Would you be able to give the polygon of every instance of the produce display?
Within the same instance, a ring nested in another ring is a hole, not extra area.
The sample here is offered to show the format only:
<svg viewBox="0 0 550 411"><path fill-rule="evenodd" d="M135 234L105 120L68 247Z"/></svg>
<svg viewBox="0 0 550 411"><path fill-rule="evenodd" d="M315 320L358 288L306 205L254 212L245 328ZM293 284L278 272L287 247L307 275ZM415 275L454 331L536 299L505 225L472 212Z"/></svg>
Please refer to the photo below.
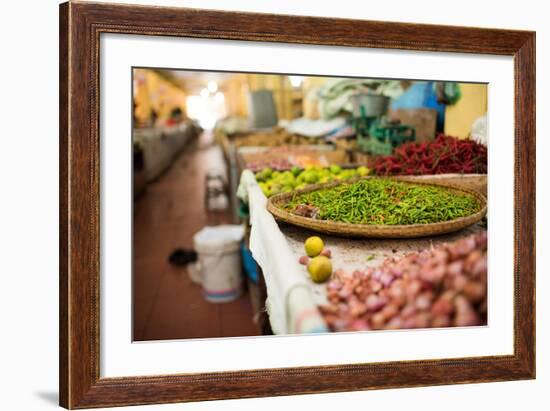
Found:
<svg viewBox="0 0 550 411"><path fill-rule="evenodd" d="M287 144L288 145L298 145L323 143L323 141L319 139L296 135L288 132L283 128L276 128L272 131L266 132L258 132L234 138L233 142L235 147L252 146L259 146L276 147Z"/></svg>
<svg viewBox="0 0 550 411"><path fill-rule="evenodd" d="M254 172L260 171L264 169L269 169L277 171L283 171L291 169L294 166L288 158L273 158L273 156L268 156L256 155L253 160L247 160L245 157L245 168L246 168Z"/></svg>
<svg viewBox="0 0 550 411"><path fill-rule="evenodd" d="M363 159L365 166L349 168L341 166L350 162L349 150L338 150L347 154L347 162L332 156L337 150L299 144L311 144L311 140L278 130L272 133L259 133L235 139L239 164L253 171L259 186L266 197L288 192L289 194L268 200L267 209L277 218L290 224L290 244L301 247L291 235L297 227L349 238L334 246L335 259L324 240L318 236L308 237L303 244L303 251L296 256L312 286L320 312L330 330L336 332L394 329L433 328L487 325L487 231L470 234L487 226L479 225L460 234L459 227L453 237L458 240L426 248L417 238L431 229L470 223L473 219L462 219L485 210L485 200L469 188L457 189L463 182L445 182L450 178L480 179L484 176L465 176L456 174L487 174L487 147L469 139L460 139L440 134L432 142L404 143L393 150L394 155ZM370 253L351 243L350 237L387 238L399 238L390 244L392 249L366 245ZM390 257L379 263L373 261L380 248ZM407 179L391 178L398 175L432 176L424 184L422 177ZM314 184L340 183L318 187L309 192L299 191ZM343 228L341 232L319 229L321 225ZM407 234L406 230L418 230L422 233ZM403 250L420 250L405 255ZM339 266L339 258L349 266ZM394 232L380 236L382 230ZM354 224L344 226L332 222ZM359 230L377 232L365 234ZM247 145L265 148L242 147Z"/></svg>
<svg viewBox="0 0 550 411"><path fill-rule="evenodd" d="M471 215L477 212L482 208L475 196L465 193L458 193L444 187L425 185L399 181L387 178L369 178L305 193L298 193L292 196L289 202L283 206L285 210L294 214L311 218L356 224L383 225L404 225L437 223Z"/></svg>
<svg viewBox="0 0 550 411"><path fill-rule="evenodd" d="M289 171L279 172L267 167L256 173L256 179L264 194L268 197L280 193L304 188L311 184L324 183L342 180L348 180L353 178L365 176L369 174L369 170L366 166L350 169L342 169L342 167L335 165L326 168L316 167L308 167L304 169L295 166Z"/></svg>
<svg viewBox="0 0 550 411"><path fill-rule="evenodd" d="M325 248L323 240L317 236L307 238L304 244L306 255L301 257L299 260L300 263L307 266L307 269L311 279L317 283L321 283L329 279L332 273L332 263L330 259L331 255L330 250Z"/></svg>
<svg viewBox="0 0 550 411"><path fill-rule="evenodd" d="M238 150L238 155L243 163L243 167L256 172L268 167L275 170L282 171L291 169L294 165L300 168L313 167L327 167L332 164L345 164L349 162L347 153L343 150L333 149L328 146L293 146L286 145L279 147L274 147L266 150L264 147L246 147ZM323 148L329 147L329 149Z"/></svg>
<svg viewBox="0 0 550 411"><path fill-rule="evenodd" d="M460 173L467 174L472 173L487 174L487 147L472 140L459 139L441 134L432 142L406 143L396 148L393 155L380 157L371 162L370 166L375 174L380 176Z"/></svg>
<svg viewBox="0 0 550 411"><path fill-rule="evenodd" d="M448 244L414 253L398 258L389 258L379 267L356 271L351 275L347 275L341 270L336 270L327 286L327 304L320 306L320 310L331 331L350 331L461 326L474 326L487 324L487 232L483 231Z"/></svg>

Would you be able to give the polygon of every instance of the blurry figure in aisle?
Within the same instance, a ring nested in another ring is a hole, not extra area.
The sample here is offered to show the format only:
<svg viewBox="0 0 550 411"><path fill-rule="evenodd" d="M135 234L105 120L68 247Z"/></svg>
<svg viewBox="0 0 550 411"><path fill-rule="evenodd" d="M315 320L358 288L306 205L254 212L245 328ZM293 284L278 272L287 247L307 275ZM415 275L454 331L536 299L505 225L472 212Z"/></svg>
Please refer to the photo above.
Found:
<svg viewBox="0 0 550 411"><path fill-rule="evenodd" d="M154 128L156 126L158 117L158 115L157 113L153 108L150 113L149 122L149 126Z"/></svg>
<svg viewBox="0 0 550 411"><path fill-rule="evenodd" d="M184 119L182 110L178 106L171 111L170 117L166 120L166 125L169 126L174 126L181 123Z"/></svg>

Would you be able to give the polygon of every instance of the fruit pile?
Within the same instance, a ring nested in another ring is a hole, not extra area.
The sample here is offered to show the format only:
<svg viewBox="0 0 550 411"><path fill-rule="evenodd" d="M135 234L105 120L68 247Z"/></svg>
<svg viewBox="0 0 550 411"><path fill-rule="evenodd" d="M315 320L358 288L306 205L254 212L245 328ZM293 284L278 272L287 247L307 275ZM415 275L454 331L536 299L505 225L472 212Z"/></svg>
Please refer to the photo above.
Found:
<svg viewBox="0 0 550 411"><path fill-rule="evenodd" d="M325 248L323 240L317 236L312 236L307 239L304 244L306 255L299 258L300 264L306 265L311 279L317 283L321 283L327 280L332 275L331 251Z"/></svg>
<svg viewBox="0 0 550 411"><path fill-rule="evenodd" d="M363 177L369 174L369 168L362 166L357 168L343 169L339 166L333 165L327 168L317 167L307 167L303 169L294 166L290 171L274 171L270 168L266 168L256 173L256 180L266 197L281 193L286 193L293 190L298 190L306 187L311 184L329 183L333 181L346 180L358 177Z"/></svg>
<svg viewBox="0 0 550 411"><path fill-rule="evenodd" d="M298 167L294 167L289 171L280 172L269 168L265 168L255 174L258 183L264 194L268 197L273 195L298 189L304 188L308 185L343 180L348 180L357 177L365 176L369 174L369 169L363 166L353 169L343 169L337 165L333 165L327 168L313 167L309 167L302 169Z"/></svg>
<svg viewBox="0 0 550 411"><path fill-rule="evenodd" d="M327 285L327 294L328 304L321 306L320 310L332 331L349 331L485 325L487 321L487 232L483 231L451 243L398 258L389 258L381 266L354 272L352 276L347 276L340 270L336 270L331 280Z"/></svg>
<svg viewBox="0 0 550 411"><path fill-rule="evenodd" d="M406 143L395 149L393 155L380 157L373 161L371 166L375 174L380 176L401 175L426 175L453 173L478 173L483 174L487 173L487 147L472 140L460 139L440 134L432 142Z"/></svg>

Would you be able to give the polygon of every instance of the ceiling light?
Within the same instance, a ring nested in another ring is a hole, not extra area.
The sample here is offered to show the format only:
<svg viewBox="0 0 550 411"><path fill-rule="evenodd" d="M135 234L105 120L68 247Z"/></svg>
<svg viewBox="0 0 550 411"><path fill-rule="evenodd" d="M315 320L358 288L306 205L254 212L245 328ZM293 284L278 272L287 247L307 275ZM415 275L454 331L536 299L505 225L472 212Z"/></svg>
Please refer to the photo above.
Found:
<svg viewBox="0 0 550 411"><path fill-rule="evenodd" d="M303 76L288 76L290 81L291 85L296 88L300 87L304 78Z"/></svg>
<svg viewBox="0 0 550 411"><path fill-rule="evenodd" d="M218 86L216 82L212 81L209 81L207 87L209 92L213 94L218 90Z"/></svg>

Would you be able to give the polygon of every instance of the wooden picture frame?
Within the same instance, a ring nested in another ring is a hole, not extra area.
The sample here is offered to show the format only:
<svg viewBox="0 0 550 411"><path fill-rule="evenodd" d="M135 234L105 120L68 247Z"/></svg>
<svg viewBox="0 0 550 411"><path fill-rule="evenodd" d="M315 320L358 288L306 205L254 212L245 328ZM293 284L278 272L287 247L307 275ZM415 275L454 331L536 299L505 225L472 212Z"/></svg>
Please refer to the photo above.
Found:
<svg viewBox="0 0 550 411"><path fill-rule="evenodd" d="M60 405L69 408L82 408L330 392L527 379L535 378L535 32L322 18L198 10L192 9L68 2L60 5L60 330ZM100 344L99 335L99 198L99 53L101 33L124 33L128 34L278 42L325 45L447 52L476 53L513 56L515 76L515 130L514 355L468 358L376 363L170 375L146 377L100 378L99 361Z"/></svg>

